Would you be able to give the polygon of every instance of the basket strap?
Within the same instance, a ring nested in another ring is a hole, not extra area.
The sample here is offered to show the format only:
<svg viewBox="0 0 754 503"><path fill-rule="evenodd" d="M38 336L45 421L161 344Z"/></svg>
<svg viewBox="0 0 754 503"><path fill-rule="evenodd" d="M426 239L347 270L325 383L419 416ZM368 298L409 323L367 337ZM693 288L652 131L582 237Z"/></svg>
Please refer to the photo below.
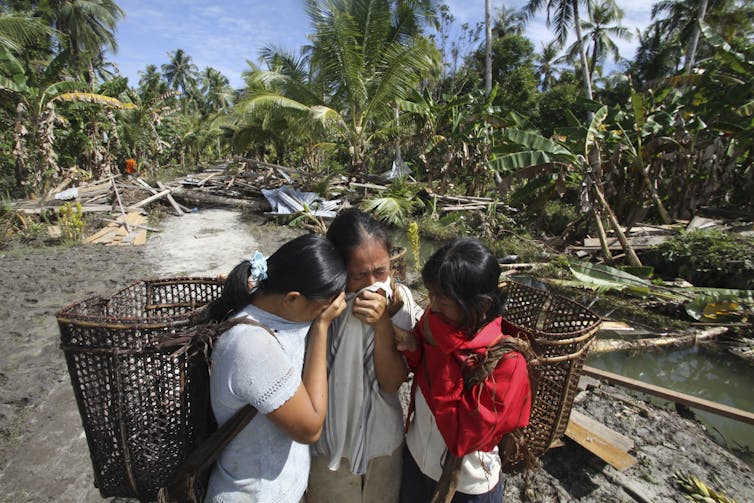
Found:
<svg viewBox="0 0 754 503"><path fill-rule="evenodd" d="M211 466L217 459L225 447L247 426L257 413L257 409L248 403L239 410L185 459L179 468L170 484L160 489L158 497L158 502L189 501L195 501L195 482L197 477Z"/></svg>
<svg viewBox="0 0 754 503"><path fill-rule="evenodd" d="M194 483L197 476L205 472L217 459L225 448L251 421L257 414L257 409L250 404L246 404L188 455L179 468L169 486L160 490L159 501L164 502L174 501L169 496L174 495L182 495L187 496L195 494ZM215 325L211 329L215 337L236 325L245 324L261 327L277 339L275 332L259 322L248 317L240 317L231 319Z"/></svg>

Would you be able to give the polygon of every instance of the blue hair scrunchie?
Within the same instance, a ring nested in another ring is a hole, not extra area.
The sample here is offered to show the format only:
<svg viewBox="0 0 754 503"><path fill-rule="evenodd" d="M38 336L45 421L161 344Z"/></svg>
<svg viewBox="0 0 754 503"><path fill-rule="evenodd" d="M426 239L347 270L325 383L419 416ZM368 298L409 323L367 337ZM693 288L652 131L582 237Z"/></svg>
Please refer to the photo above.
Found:
<svg viewBox="0 0 754 503"><path fill-rule="evenodd" d="M250 277L255 283L264 280L268 278L267 269L267 260L265 256L261 253L259 251L255 251L254 255L250 259Z"/></svg>

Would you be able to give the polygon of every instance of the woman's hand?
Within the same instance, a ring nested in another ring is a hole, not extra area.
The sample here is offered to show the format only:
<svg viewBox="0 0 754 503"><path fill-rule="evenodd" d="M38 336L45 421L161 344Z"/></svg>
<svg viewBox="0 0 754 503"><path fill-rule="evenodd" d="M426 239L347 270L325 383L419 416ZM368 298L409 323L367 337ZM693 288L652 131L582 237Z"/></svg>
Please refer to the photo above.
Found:
<svg viewBox="0 0 754 503"><path fill-rule="evenodd" d="M328 325L344 311L347 305L345 298L345 292L341 292L324 310L317 318L317 320L325 323Z"/></svg>
<svg viewBox="0 0 754 503"><path fill-rule="evenodd" d="M352 311L354 316L361 321L373 326L382 320L386 313L387 303L385 293L382 289L375 292L365 290L355 298Z"/></svg>

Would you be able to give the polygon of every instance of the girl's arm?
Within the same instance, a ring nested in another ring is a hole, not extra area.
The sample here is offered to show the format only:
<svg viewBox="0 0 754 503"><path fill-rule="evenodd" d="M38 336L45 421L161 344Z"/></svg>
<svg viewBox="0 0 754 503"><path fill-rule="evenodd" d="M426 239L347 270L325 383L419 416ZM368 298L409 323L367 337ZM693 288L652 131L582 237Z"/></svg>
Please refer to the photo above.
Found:
<svg viewBox="0 0 754 503"><path fill-rule="evenodd" d="M372 326L375 330L374 339L374 364L376 377L382 391L392 393L397 392L401 385L408 378L408 369L402 355L396 348L394 342L395 334L392 322L386 308L386 299L384 294L365 290L354 300L353 313L355 317Z"/></svg>
<svg viewBox="0 0 754 503"><path fill-rule="evenodd" d="M341 293L322 313L312 324L308 337L308 341L303 370L302 383L291 398L280 407L266 416L299 443L312 444L319 439L327 410L328 391L326 361L327 339L329 324L346 308L345 294Z"/></svg>

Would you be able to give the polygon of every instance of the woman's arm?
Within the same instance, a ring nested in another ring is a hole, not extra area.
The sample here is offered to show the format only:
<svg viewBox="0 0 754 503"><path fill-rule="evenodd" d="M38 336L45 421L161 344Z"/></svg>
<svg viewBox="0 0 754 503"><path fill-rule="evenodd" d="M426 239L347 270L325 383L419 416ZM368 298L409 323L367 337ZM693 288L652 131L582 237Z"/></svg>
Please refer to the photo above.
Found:
<svg viewBox="0 0 754 503"><path fill-rule="evenodd" d="M327 380L326 357L328 328L330 324L346 307L345 296L342 292L312 324L308 337L308 341L303 370L302 383L291 398L280 407L266 416L290 435L296 442L310 444L315 442L319 439L327 410Z"/></svg>
<svg viewBox="0 0 754 503"><path fill-rule="evenodd" d="M408 369L402 355L395 347L395 334L392 322L386 308L386 300L383 294L366 290L362 292L354 301L353 308L353 313L355 317L368 324L374 328L374 364L376 377L381 389L386 392L392 393L397 392L401 385L408 377Z"/></svg>

